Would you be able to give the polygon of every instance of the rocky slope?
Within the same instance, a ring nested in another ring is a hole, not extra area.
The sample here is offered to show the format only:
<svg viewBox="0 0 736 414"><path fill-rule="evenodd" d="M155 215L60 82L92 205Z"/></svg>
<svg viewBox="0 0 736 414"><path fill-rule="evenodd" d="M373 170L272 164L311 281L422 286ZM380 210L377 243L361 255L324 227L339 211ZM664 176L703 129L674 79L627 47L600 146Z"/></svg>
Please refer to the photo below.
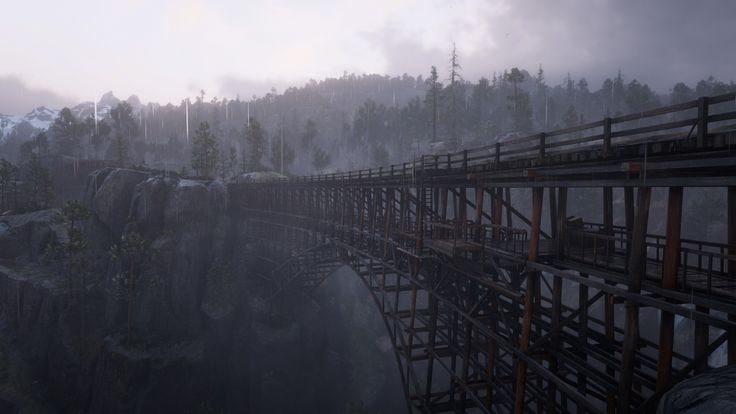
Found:
<svg viewBox="0 0 736 414"><path fill-rule="evenodd" d="M266 300L252 247L244 237L243 223L227 215L228 192L224 184L160 176L146 171L106 168L89 175L84 202L93 213L83 228L90 247L89 262L94 272L86 288L85 332L81 327L79 292L72 291L55 262L46 260L49 249L66 236L51 219L53 211L0 217L0 328L7 343L0 344L0 361L13 361L0 364L0 401L21 412L344 412L348 404L361 404L370 411L391 411L404 409L397 372L378 314L354 276L344 271L331 279L314 297L293 297ZM141 274L148 282L135 297L131 344L126 339L127 303L113 293L120 264L109 256L110 247L135 231L150 241L151 259Z"/></svg>

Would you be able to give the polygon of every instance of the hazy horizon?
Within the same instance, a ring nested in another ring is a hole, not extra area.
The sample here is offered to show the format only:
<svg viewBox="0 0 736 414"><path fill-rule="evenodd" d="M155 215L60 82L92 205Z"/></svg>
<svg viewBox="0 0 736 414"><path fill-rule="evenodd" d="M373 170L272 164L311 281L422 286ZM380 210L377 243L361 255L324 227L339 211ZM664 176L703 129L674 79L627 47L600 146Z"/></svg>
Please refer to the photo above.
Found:
<svg viewBox="0 0 736 414"><path fill-rule="evenodd" d="M97 99L108 90L123 99L135 93L143 102L176 103L205 89L208 98L262 95L274 87L280 92L287 86L300 86L312 79L340 76L344 73L427 76L431 64L438 67L441 78L446 78L448 55L454 41L457 45L465 79L473 81L514 66L533 71L542 63L550 85L559 84L569 72L573 78L586 77L593 86L622 70L627 80L636 79L663 94L678 80L691 84L710 75L727 82L733 80L736 55L730 53L734 36L731 19L736 13L736 2L715 0L693 5L685 0L640 2L596 0L582 4L567 0L555 4L500 0L419 1L415 0L331 3L326 1L305 2L282 0L256 5L227 0L205 2L201 0L109 3L79 0L70 2L12 3L4 11L19 18L7 19L0 32L3 39L20 39L6 45L0 70L0 113L20 114L40 105L55 107Z"/></svg>

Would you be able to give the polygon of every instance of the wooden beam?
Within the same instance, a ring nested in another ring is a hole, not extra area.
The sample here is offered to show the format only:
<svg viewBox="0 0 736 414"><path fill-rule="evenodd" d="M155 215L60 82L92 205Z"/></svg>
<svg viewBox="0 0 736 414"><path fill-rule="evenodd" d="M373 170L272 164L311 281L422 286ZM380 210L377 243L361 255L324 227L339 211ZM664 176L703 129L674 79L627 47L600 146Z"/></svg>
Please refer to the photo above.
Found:
<svg viewBox="0 0 736 414"><path fill-rule="evenodd" d="M555 245L555 252L558 258L562 258L564 255L564 248L565 240L567 236L566 232L567 218L567 198L568 190L565 186L558 189L558 205L556 210L557 216L555 219L557 222L557 235L554 239Z"/></svg>
<svg viewBox="0 0 736 414"><path fill-rule="evenodd" d="M679 267L682 213L683 187L670 187L668 198L666 237L662 281L662 287L666 289L675 289L677 284L677 275ZM660 319L659 352L657 375L657 390L662 389L670 380L673 354L674 320L674 314L662 311Z"/></svg>
<svg viewBox="0 0 736 414"><path fill-rule="evenodd" d="M727 241L729 245L728 254L731 256L736 256L736 187L732 186L727 189ZM728 364L736 364L736 330L731 329L728 334L728 343L727 348ZM729 261L727 265L728 267L728 274L731 279L736 279L736 261ZM728 315L729 320L736 321L736 314L732 313Z"/></svg>
<svg viewBox="0 0 736 414"><path fill-rule="evenodd" d="M639 337L639 304L630 300L626 300L626 308L622 360L619 382L619 390L618 413L629 412L632 399L632 390L633 376ZM628 292L640 294L642 280L644 275L646 262L646 239L651 193L651 187L639 187L637 196L636 213L634 220L631 251L628 269L629 276L628 281Z"/></svg>
<svg viewBox="0 0 736 414"><path fill-rule="evenodd" d="M529 347L531 332L532 318L534 311L534 300L538 286L539 274L535 271L530 271L527 277L527 289L524 298L523 318L519 348L521 352L526 352ZM543 188L533 188L532 207L532 223L530 237L528 261L537 261L539 244L541 219L543 199ZM514 412L520 414L524 411L527 366L526 362L518 359Z"/></svg>
<svg viewBox="0 0 736 414"><path fill-rule="evenodd" d="M603 187L603 223L604 233L608 235L613 235L613 187Z"/></svg>

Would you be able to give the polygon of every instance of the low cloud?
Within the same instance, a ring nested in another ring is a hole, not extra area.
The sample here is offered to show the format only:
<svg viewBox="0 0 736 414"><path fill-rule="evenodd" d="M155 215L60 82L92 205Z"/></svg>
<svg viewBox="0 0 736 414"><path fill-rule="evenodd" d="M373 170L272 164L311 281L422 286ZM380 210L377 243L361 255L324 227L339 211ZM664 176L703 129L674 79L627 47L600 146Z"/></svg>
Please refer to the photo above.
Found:
<svg viewBox="0 0 736 414"><path fill-rule="evenodd" d="M28 113L34 108L40 106L46 106L55 109L75 104L75 99L61 95L51 90L32 88L25 84L19 77L10 75L11 76L0 76L0 113L11 115L22 115Z"/></svg>
<svg viewBox="0 0 736 414"><path fill-rule="evenodd" d="M219 81L219 94L224 97L233 98L239 96L241 100L249 99L254 96L263 96L271 91L274 87L278 93L282 93L287 88L293 86L299 87L307 81L299 81L291 82L284 80L259 80L247 78L242 78L235 76L222 76Z"/></svg>

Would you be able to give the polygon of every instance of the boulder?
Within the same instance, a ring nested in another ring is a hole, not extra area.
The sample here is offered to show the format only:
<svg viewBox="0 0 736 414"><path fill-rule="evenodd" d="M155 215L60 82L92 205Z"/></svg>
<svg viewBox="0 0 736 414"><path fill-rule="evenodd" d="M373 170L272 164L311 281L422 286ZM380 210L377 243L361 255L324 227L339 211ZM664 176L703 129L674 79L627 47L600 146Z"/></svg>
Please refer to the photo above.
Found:
<svg viewBox="0 0 736 414"><path fill-rule="evenodd" d="M163 226L164 222L164 215L169 189L172 185L171 180L160 177L152 177L136 185L131 204L131 219L136 222L139 226L150 228L159 228Z"/></svg>
<svg viewBox="0 0 736 414"><path fill-rule="evenodd" d="M207 218L209 210L213 207L208 205L208 190L206 182L198 181L187 179L182 179L171 190L167 198L165 210L165 222L167 228L173 228L185 222L202 221Z"/></svg>
<svg viewBox="0 0 736 414"><path fill-rule="evenodd" d="M46 250L51 245L64 236L61 227L53 223L53 217L57 210L40 210L24 214L3 216L0 220L0 259L12 259L24 255L34 260L38 259Z"/></svg>
<svg viewBox="0 0 736 414"><path fill-rule="evenodd" d="M149 173L141 171L119 168L110 172L96 191L92 201L92 210L96 218L110 230L115 237L121 236L129 217L129 209L135 188L140 183L149 177Z"/></svg>
<svg viewBox="0 0 736 414"><path fill-rule="evenodd" d="M676 385L669 391L663 395L656 413L690 414L701 413L736 413L736 365L731 365L710 371L681 382Z"/></svg>
<svg viewBox="0 0 736 414"><path fill-rule="evenodd" d="M91 206L94 198L99 188L110 173L116 169L111 167L110 167L106 167L93 171L87 178L84 199L84 204L87 206Z"/></svg>

